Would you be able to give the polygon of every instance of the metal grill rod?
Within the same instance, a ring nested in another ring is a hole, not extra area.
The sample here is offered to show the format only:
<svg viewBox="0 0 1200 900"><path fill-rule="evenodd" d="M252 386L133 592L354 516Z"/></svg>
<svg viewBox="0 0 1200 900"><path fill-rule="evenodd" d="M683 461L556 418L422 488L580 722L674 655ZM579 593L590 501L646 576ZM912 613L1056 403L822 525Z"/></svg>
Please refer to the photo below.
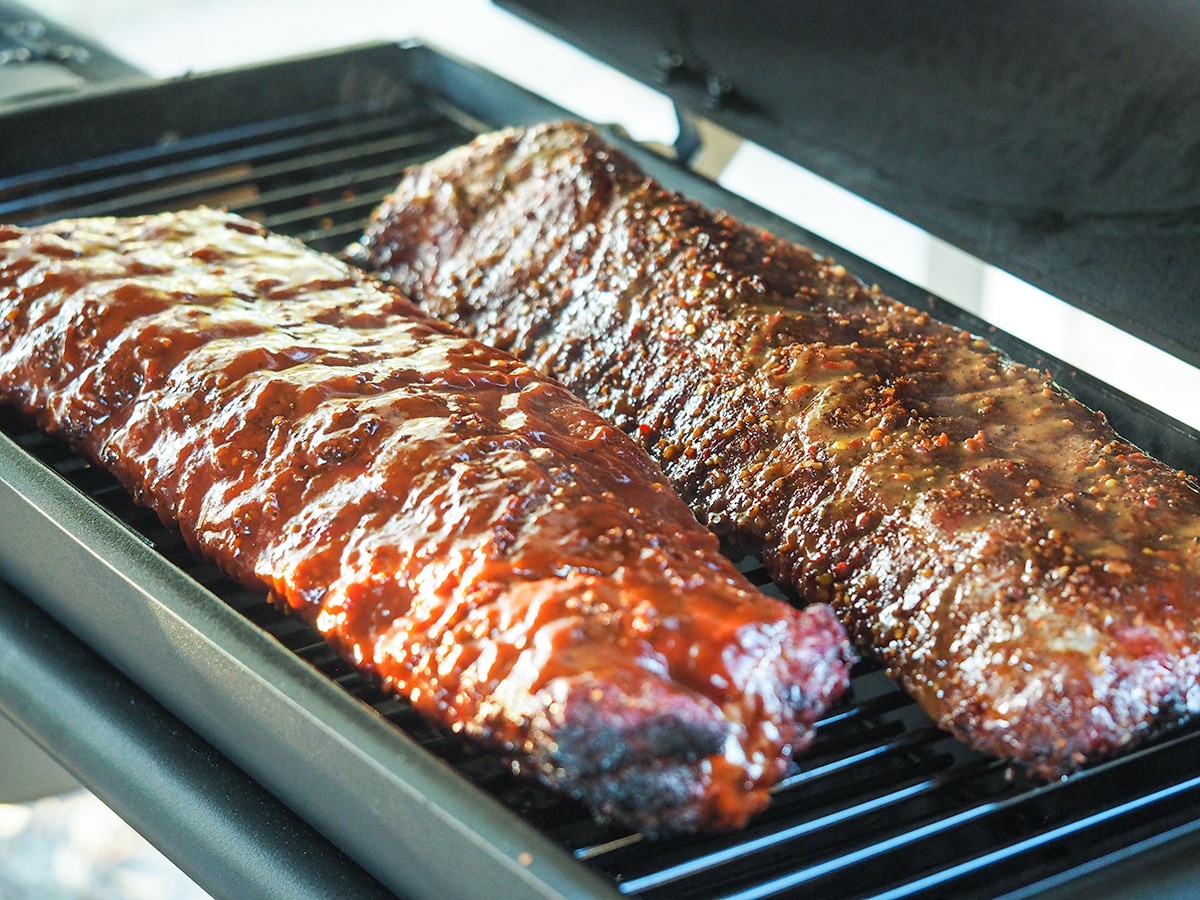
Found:
<svg viewBox="0 0 1200 900"><path fill-rule="evenodd" d="M319 140L326 143L341 142L352 147L362 137L382 131L411 131L413 123L395 118L383 121L353 122L322 132L307 131L274 138L263 142L245 143L256 136L231 130L219 144L231 148L210 152L200 157L189 157L173 145L160 149L157 157L147 155L142 169L110 175L100 174L114 167L108 160L101 161L88 180L46 188L36 193L0 203L0 215L7 215L24 209L44 207L69 208L74 216L121 214L133 208L160 201L158 190L145 191L145 185L193 176L205 172L215 172L273 157L286 157L276 174L304 169L303 157L295 156ZM401 136L396 147L415 145L428 138L420 132L410 137ZM323 166L327 162L314 154L316 158L309 165ZM149 165L156 158L166 160L156 165ZM120 192L129 188L141 189L125 194ZM334 150L332 159L346 150Z"/></svg>
<svg viewBox="0 0 1200 900"><path fill-rule="evenodd" d="M208 154L212 149L238 141L257 141L269 135L324 126L331 122L358 120L368 128L374 102L366 102L323 108L269 119L245 123L233 128L215 130L156 144L135 147L98 157L88 157L76 162L0 177L0 194L21 189L31 189L58 181L83 178L110 177L98 174L105 171L129 168L132 179L145 172L146 163L168 154L181 157L198 152Z"/></svg>

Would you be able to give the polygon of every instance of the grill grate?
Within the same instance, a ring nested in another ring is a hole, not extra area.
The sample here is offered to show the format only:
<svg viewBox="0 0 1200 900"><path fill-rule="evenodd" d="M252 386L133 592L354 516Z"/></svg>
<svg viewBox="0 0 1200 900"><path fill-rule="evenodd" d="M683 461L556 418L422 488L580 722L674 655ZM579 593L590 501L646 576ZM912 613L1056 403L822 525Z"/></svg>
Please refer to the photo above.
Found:
<svg viewBox="0 0 1200 900"><path fill-rule="evenodd" d="M199 205L222 206L333 253L360 234L367 216L397 181L403 169L473 137L473 133L424 107L381 115L365 105L326 110L177 141L165 136L162 144L77 164L0 180L0 218L30 224L68 217L142 214Z"/></svg>
<svg viewBox="0 0 1200 900"><path fill-rule="evenodd" d="M1173 829L1189 826L1200 798L1200 731L1181 729L1133 755L1054 784L1040 784L972 752L941 732L869 662L858 666L849 698L820 723L816 742L776 791L772 807L740 834L650 841L592 820L583 809L514 777L502 761L421 720L409 707L348 667L308 628L192 555L180 536L134 503L116 481L11 411L0 409L0 430L142 537L146 543L360 701L369 704L470 782L515 810L584 864L606 875L620 892L645 897L890 897L993 896L1037 883ZM368 213L409 166L471 138L470 118L441 104L407 99L404 106L360 102L161 142L0 180L0 221L30 223L68 216L141 213L204 203L229 207L324 250L336 252L359 233ZM742 563L751 579L772 591L761 565Z"/></svg>

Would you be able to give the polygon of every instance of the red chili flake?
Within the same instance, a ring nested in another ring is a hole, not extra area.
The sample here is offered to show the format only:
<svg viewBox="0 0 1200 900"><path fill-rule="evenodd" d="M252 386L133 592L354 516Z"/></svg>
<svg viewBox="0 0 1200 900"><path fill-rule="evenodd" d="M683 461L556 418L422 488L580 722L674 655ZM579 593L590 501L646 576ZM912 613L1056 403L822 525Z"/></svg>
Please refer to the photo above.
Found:
<svg viewBox="0 0 1200 900"><path fill-rule="evenodd" d="M645 436L651 433L652 429L651 427L645 424L639 424L639 434Z"/></svg>

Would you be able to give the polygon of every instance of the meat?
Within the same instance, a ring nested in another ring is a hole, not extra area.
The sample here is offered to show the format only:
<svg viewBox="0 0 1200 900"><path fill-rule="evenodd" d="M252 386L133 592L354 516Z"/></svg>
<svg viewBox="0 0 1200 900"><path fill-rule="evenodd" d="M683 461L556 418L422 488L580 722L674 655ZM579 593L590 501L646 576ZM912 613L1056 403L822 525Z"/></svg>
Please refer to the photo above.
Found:
<svg viewBox="0 0 1200 900"><path fill-rule="evenodd" d="M30 229L0 227L0 396L113 471L137 498L180 527L188 541L238 579L312 622L342 653L440 723L497 747L541 781L647 833L738 827L761 808L795 752L811 742L814 722L845 687L853 652L829 608L800 611L751 588L636 445L557 384L512 357L460 335L346 264L223 212L197 210L145 218L64 221Z"/></svg>
<svg viewBox="0 0 1200 900"><path fill-rule="evenodd" d="M1140 453L1038 371L1018 365L981 340L871 290L829 260L666 191L583 126L566 123L492 134L409 173L376 213L354 256L382 273L427 309L561 380L645 446L701 520L732 545L761 556L778 583L798 596L832 603L860 646L876 657L939 724L973 746L1053 778L1127 747L1157 727L1200 710L1200 494L1195 480Z"/></svg>

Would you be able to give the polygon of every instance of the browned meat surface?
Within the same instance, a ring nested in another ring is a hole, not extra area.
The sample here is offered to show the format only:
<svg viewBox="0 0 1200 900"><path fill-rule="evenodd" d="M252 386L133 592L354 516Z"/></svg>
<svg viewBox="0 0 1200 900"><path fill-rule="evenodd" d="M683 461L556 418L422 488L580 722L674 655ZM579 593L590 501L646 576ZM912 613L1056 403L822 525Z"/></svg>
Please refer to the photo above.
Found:
<svg viewBox="0 0 1200 900"><path fill-rule="evenodd" d="M0 228L0 399L17 406L115 472L136 497L179 525L189 541L246 585L261 588L312 623L349 659L376 675L434 720L499 747L540 780L646 832L737 827L763 806L794 752L810 743L814 721L846 685L850 646L828 607L802 612L751 588L641 450L565 390L514 358L461 336L348 266L230 215L199 210L140 219L70 220L32 229Z"/></svg>
<svg viewBox="0 0 1200 900"><path fill-rule="evenodd" d="M831 601L862 647L870 649L937 722L978 749L1024 761L1051 777L1123 748L1158 724L1200 709L1197 615L1200 604L1200 497L1195 480L1142 454L1038 372L1014 363L980 340L867 288L834 263L665 191L587 129L568 124L493 134L410 173L379 210L356 252L430 311L560 379L645 445L701 519L726 540L764 558L777 582L803 597Z"/></svg>

